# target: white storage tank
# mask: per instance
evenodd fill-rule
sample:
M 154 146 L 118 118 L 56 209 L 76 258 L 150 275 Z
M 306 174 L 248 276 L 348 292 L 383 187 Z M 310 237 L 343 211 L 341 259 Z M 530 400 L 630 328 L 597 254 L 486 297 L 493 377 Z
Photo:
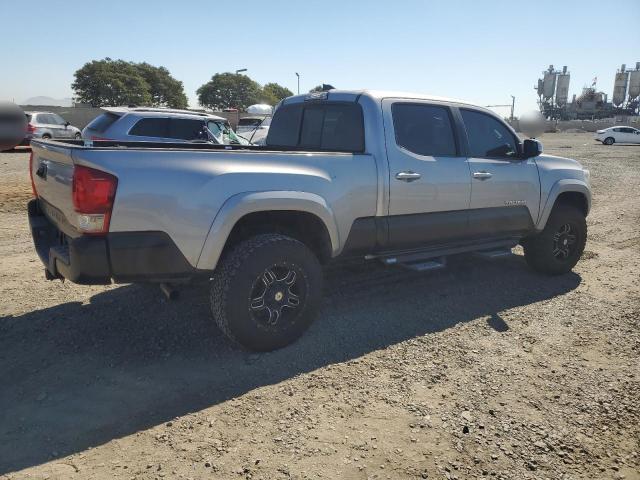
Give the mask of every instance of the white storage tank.
M 628 96 L 630 101 L 634 100 L 640 96 L 640 62 L 636 62 L 636 70 L 629 72 Z
M 567 104 L 569 91 L 570 75 L 569 73 L 564 73 L 557 75 L 556 100 L 556 104 L 559 106 L 563 106 Z M 566 72 L 566 68 L 562 72 Z
M 621 67 L 620 71 L 616 73 L 615 77 L 613 94 L 612 101 L 615 106 L 619 106 L 623 104 L 625 100 L 626 96 L 629 73 L 625 71 L 625 66 L 624 63 Z
M 546 100 L 552 98 L 555 92 L 556 82 L 556 73 L 553 69 L 553 66 L 550 66 L 549 70 L 544 72 L 543 83 L 543 98 Z

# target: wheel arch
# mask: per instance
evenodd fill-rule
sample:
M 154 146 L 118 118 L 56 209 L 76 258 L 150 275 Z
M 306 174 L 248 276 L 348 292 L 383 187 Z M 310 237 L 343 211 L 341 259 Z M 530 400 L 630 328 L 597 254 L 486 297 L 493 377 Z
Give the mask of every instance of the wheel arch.
M 590 211 L 591 205 L 591 192 L 589 186 L 584 182 L 574 179 L 565 179 L 557 181 L 550 191 L 545 204 L 541 212 L 535 229 L 539 231 L 543 230 L 551 212 L 556 205 L 561 204 L 566 204 L 574 206 L 582 211 L 586 217 Z
M 210 228 L 197 263 L 197 269 L 214 270 L 225 249 L 252 235 L 263 233 L 282 233 L 297 239 L 308 245 L 323 263 L 340 252 L 340 241 L 337 225 L 332 211 L 324 199 L 318 195 L 306 192 L 292 191 L 269 191 L 265 192 L 250 192 L 234 195 L 226 201 L 216 216 Z

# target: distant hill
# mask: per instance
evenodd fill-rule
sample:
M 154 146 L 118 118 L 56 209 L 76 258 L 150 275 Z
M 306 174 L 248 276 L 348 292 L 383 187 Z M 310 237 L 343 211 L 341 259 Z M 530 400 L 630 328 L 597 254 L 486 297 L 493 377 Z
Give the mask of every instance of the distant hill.
M 51 106 L 70 107 L 74 104 L 71 98 L 56 99 L 51 97 L 45 96 L 37 96 L 26 99 L 24 102 L 21 102 L 21 105 Z

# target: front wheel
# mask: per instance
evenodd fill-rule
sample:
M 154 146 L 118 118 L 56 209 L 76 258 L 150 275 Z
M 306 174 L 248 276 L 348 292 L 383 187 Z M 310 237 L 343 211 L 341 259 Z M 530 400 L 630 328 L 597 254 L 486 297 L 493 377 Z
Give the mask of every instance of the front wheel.
M 286 346 L 300 337 L 313 321 L 319 309 L 322 295 L 322 269 L 316 256 L 306 245 L 292 238 L 277 234 L 264 234 L 253 237 L 238 244 L 222 259 L 213 276 L 210 295 L 212 315 L 219 328 L 233 341 L 248 349 L 258 351 L 270 351 Z
M 583 212 L 574 207 L 566 205 L 560 205 L 553 208 L 544 230 L 540 233 L 526 239 L 522 242 L 524 249 L 525 259 L 528 265 L 534 270 L 553 275 L 569 272 L 576 264 L 582 255 L 586 244 L 587 232 L 586 220 Z
M 76 133 L 75 136 L 75 140 L 81 140 L 82 138 L 82 137 L 81 133 Z
M 609 146 L 614 144 L 615 140 L 613 137 L 608 137 L 604 139 L 603 144 Z

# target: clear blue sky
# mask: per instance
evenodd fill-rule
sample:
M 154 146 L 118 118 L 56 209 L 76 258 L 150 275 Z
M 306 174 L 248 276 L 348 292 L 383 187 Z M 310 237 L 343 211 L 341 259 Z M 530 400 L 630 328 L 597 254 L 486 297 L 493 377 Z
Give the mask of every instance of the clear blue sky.
M 572 76 L 569 94 L 577 93 L 597 75 L 599 89 L 612 94 L 614 72 L 624 62 L 630 67 L 640 60 L 640 0 L 596 1 L 460 1 L 377 1 L 302 1 L 281 0 L 206 1 L 136 0 L 83 1 L 0 0 L 1 45 L 0 50 L 0 99 L 21 101 L 33 96 L 72 97 L 73 73 L 87 61 L 109 57 L 165 66 L 183 84 L 193 106 L 197 105 L 195 90 L 217 72 L 248 68 L 247 74 L 260 83 L 274 81 L 296 91 L 296 70 L 301 73 L 301 92 L 325 81 L 339 88 L 368 88 L 412 91 L 467 99 L 484 105 L 510 103 L 510 94 L 516 95 L 516 114 L 536 108 L 534 85 L 542 70 L 550 64 L 557 66 L 568 65 Z

